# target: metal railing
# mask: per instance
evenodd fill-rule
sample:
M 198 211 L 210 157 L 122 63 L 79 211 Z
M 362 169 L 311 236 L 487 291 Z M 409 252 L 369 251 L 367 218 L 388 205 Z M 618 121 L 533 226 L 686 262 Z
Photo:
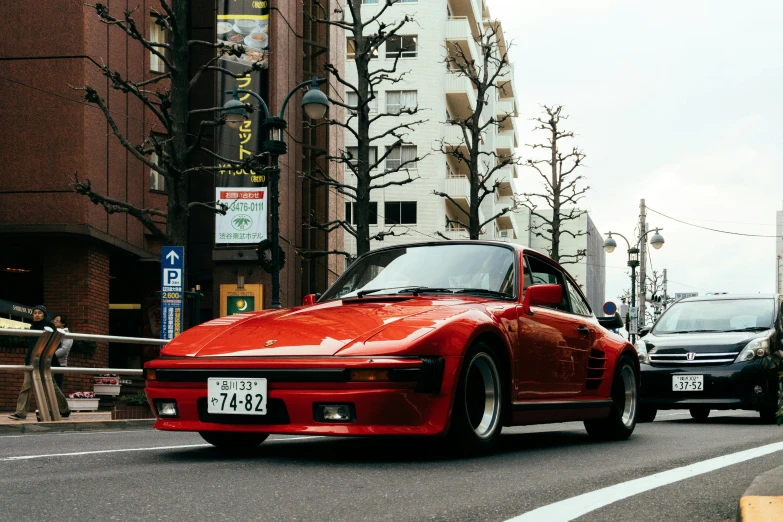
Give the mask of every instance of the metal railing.
M 138 369 L 76 367 L 58 367 L 52 368 L 51 363 L 56 350 L 63 339 L 67 339 L 130 344 L 153 344 L 164 345 L 170 340 L 73 333 L 58 329 L 54 330 L 46 326 L 44 330 L 0 329 L 0 335 L 27 337 L 39 337 L 31 353 L 29 365 L 0 365 L 0 371 L 30 372 L 31 378 L 40 416 L 42 421 L 60 421 L 61 417 L 57 403 L 56 389 L 52 373 L 64 373 L 100 374 L 109 373 L 121 375 L 141 376 L 144 370 Z

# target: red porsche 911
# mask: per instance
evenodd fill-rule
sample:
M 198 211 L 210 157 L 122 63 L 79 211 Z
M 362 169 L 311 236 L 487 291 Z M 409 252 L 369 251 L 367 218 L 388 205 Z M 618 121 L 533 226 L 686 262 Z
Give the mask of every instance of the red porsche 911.
M 237 314 L 208 321 L 177 336 L 162 350 L 161 357 L 145 365 L 146 393 L 157 417 L 157 430 L 197 431 L 209 444 L 234 449 L 255 447 L 272 434 L 314 434 L 348 436 L 443 436 L 460 452 L 476 454 L 491 450 L 505 426 L 582 420 L 589 434 L 602 439 L 627 439 L 636 425 L 639 384 L 639 364 L 634 346 L 606 329 L 623 326 L 618 317 L 596 319 L 575 281 L 558 264 L 542 254 L 509 243 L 443 241 L 390 247 L 373 251 L 357 259 L 322 297 L 306 296 L 304 306 Z

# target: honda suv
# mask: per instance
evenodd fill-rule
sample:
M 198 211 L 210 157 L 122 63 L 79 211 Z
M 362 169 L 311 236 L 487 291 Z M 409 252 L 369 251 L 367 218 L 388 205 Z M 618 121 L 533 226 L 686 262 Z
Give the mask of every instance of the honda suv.
M 780 377 L 783 343 L 780 295 L 755 295 L 745 296 L 722 295 L 718 296 L 688 298 L 676 302 L 665 311 L 650 331 L 636 343 L 641 369 L 641 382 L 639 422 L 651 422 L 659 409 L 689 409 L 692 417 L 700 420 L 707 419 L 711 410 L 743 409 L 759 411 L 764 422 L 773 422 L 783 403 L 783 382 Z

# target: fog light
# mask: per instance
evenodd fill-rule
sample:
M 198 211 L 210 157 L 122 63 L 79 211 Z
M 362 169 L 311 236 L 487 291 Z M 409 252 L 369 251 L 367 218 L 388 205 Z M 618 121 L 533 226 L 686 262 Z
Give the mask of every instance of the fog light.
M 159 417 L 166 417 L 173 418 L 178 417 L 178 413 L 177 404 L 175 400 L 171 399 L 158 399 L 154 401 L 157 412 Z
M 760 385 L 756 385 L 754 388 L 754 392 L 757 394 L 761 394 L 763 391 L 762 387 Z
M 362 382 L 389 381 L 389 371 L 387 370 L 356 369 L 350 371 L 350 381 Z
M 315 415 L 316 421 L 323 422 L 355 422 L 354 404 L 321 404 L 319 405 L 315 405 Z
M 766 353 L 765 349 L 763 348 L 758 348 L 756 351 L 756 355 L 759 357 L 763 357 Z

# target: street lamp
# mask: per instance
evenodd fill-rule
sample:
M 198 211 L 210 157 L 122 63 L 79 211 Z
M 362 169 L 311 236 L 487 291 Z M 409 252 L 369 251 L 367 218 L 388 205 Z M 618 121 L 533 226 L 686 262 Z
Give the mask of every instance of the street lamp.
M 239 100 L 239 93 L 251 95 L 258 101 L 263 111 L 262 129 L 266 136 L 260 152 L 270 154 L 271 166 L 267 171 L 270 175 L 270 207 L 271 213 L 270 234 L 272 291 L 271 308 L 281 308 L 280 299 L 280 282 L 279 278 L 280 266 L 279 225 L 279 182 L 280 172 L 278 160 L 279 156 L 287 153 L 287 146 L 283 138 L 283 132 L 286 128 L 285 111 L 292 96 L 298 91 L 309 86 L 309 90 L 305 93 L 301 104 L 307 116 L 312 119 L 319 119 L 324 116 L 329 105 L 329 101 L 326 95 L 320 91 L 319 85 L 325 83 L 327 79 L 314 76 L 311 80 L 300 83 L 289 92 L 283 102 L 279 117 L 272 116 L 267 105 L 260 95 L 250 90 L 236 89 L 225 92 L 234 96 L 225 103 L 222 110 L 227 125 L 233 128 L 239 128 L 248 116 L 247 106 Z M 264 255 L 262 251 L 259 256 Z
M 646 232 L 639 237 L 633 247 L 626 237 L 616 232 L 608 232 L 603 247 L 606 253 L 610 254 L 617 248 L 617 241 L 611 236 L 616 235 L 624 239 L 628 247 L 627 251 L 628 257 L 627 265 L 631 268 L 631 297 L 630 306 L 636 307 L 636 269 L 640 264 L 639 256 L 640 252 L 640 247 L 647 235 L 654 232 L 650 240 L 650 244 L 657 250 L 661 248 L 665 241 L 663 237 L 660 233 L 660 227 Z M 631 338 L 631 342 L 634 343 L 636 339 L 636 332 L 629 327 L 629 334 Z

